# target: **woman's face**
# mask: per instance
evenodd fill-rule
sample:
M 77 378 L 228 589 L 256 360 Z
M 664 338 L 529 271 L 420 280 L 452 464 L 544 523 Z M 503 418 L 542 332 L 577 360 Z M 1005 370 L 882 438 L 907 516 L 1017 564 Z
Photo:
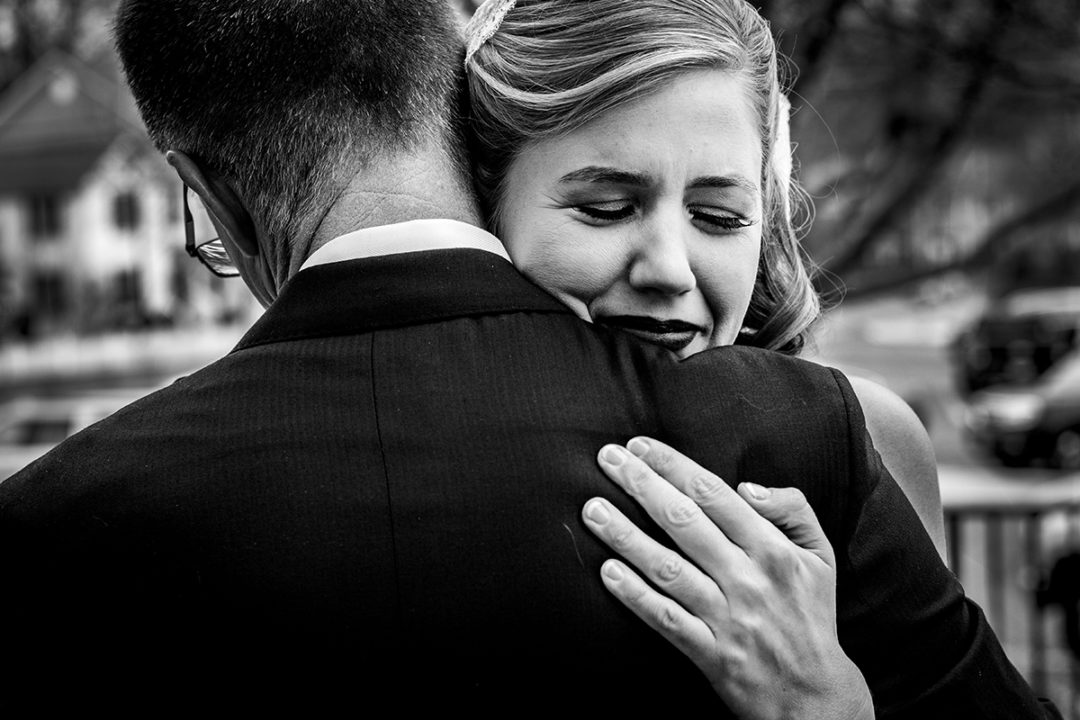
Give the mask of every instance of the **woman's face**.
M 529 145 L 509 167 L 500 225 L 501 236 L 517 268 L 585 319 L 623 329 L 686 357 L 712 346 L 733 343 L 741 327 L 756 279 L 762 232 L 761 139 L 743 87 L 732 74 L 718 70 L 700 70 L 681 75 L 661 91 L 614 110 L 571 133 Z

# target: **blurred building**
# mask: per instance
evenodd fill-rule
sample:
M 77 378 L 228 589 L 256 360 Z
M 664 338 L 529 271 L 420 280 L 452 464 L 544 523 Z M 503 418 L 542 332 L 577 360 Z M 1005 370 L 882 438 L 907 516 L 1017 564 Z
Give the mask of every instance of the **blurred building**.
M 89 63 L 58 51 L 45 56 L 12 85 L 0 99 L 0 335 L 40 336 L 57 332 L 90 333 L 118 329 L 227 320 L 250 309 L 251 299 L 241 282 L 216 279 L 185 254 L 180 183 L 149 140 L 111 52 Z

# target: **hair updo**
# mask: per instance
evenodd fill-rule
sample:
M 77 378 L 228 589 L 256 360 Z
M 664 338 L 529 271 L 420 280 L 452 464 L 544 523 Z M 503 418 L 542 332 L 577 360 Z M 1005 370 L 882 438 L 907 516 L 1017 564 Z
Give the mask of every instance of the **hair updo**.
M 498 230 L 509 165 L 530 144 L 573 131 L 606 113 L 656 91 L 687 70 L 720 69 L 734 73 L 748 91 L 762 143 L 763 233 L 757 278 L 738 343 L 795 354 L 804 347 L 810 327 L 820 314 L 820 301 L 811 281 L 791 212 L 808 208 L 804 193 L 791 176 L 786 100 L 781 94 L 776 47 L 767 22 L 744 0 L 518 0 L 491 37 L 479 45 L 467 60 L 477 187 L 493 227 Z

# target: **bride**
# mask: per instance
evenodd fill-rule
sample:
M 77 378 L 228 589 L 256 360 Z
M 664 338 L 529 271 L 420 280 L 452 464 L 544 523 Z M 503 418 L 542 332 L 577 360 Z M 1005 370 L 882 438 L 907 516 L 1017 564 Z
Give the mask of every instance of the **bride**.
M 478 187 L 494 232 L 505 244 L 516 267 L 584 319 L 629 332 L 685 358 L 713 346 L 749 344 L 793 355 L 803 350 L 820 308 L 791 217 L 803 198 L 793 177 L 786 101 L 779 82 L 777 55 L 767 22 L 743 0 L 643 1 L 492 0 L 480 8 L 467 29 L 467 67 Z M 874 444 L 944 558 L 944 530 L 933 447 L 918 417 L 896 394 L 870 381 L 856 377 L 852 379 Z

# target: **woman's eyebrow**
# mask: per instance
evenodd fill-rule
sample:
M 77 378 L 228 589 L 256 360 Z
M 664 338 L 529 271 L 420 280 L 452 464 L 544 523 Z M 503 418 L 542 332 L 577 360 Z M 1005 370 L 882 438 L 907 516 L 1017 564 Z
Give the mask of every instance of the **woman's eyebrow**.
M 651 181 L 648 175 L 641 173 L 619 170 L 615 168 L 599 166 L 588 166 L 567 173 L 560 178 L 558 182 L 576 182 L 607 183 L 641 187 L 648 186 Z
M 559 179 L 559 183 L 574 182 L 601 183 L 616 184 L 635 187 L 648 187 L 653 181 L 648 174 L 621 170 L 616 168 L 601 166 L 588 166 L 568 172 Z M 760 193 L 757 184 L 742 175 L 735 174 L 722 176 L 703 176 L 695 178 L 688 186 L 692 188 L 738 188 L 756 198 Z
M 694 188 L 738 188 L 755 197 L 760 194 L 757 184 L 740 174 L 725 176 L 704 176 L 696 178 L 690 183 L 689 187 Z

